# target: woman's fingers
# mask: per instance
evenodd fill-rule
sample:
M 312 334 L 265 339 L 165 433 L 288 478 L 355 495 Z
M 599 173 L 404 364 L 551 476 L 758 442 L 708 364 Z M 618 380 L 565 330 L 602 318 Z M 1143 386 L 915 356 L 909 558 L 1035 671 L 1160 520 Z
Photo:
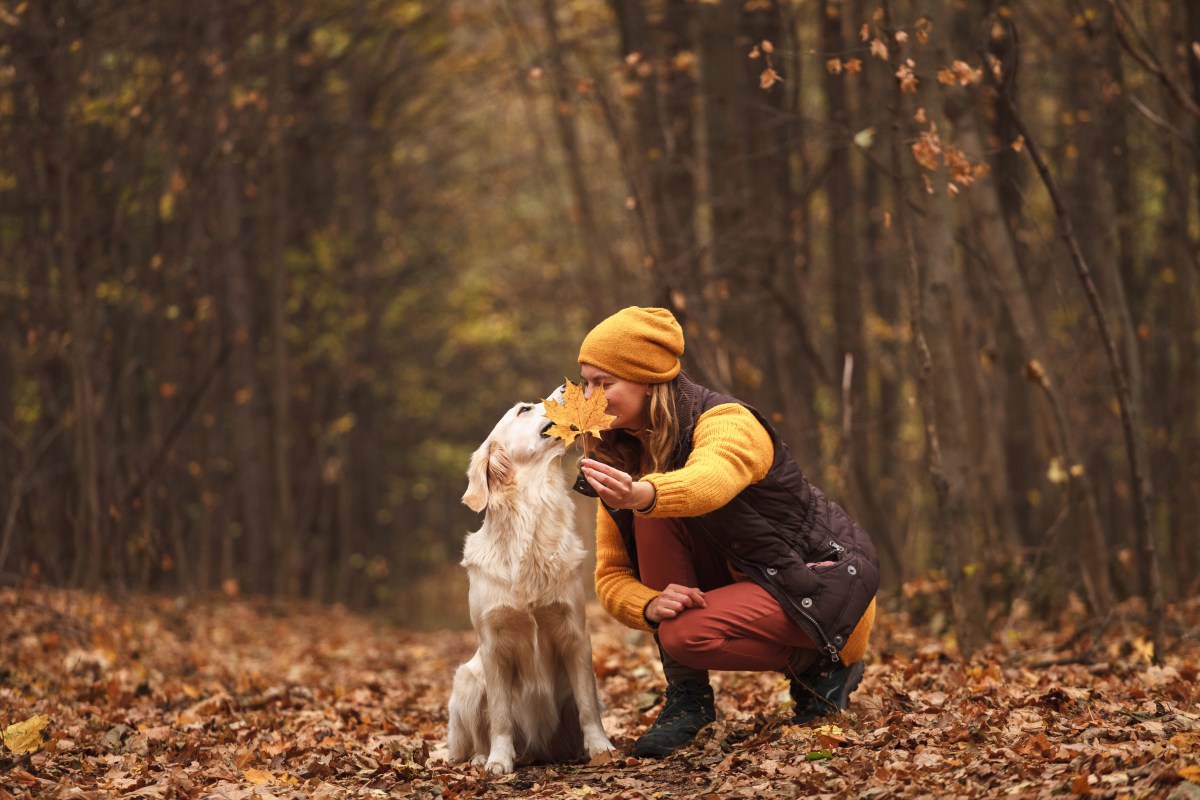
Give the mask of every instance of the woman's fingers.
M 651 601 L 647 609 L 647 616 L 653 621 L 658 621 L 675 618 L 688 608 L 705 607 L 704 593 L 695 587 L 688 587 L 677 584 L 669 584 L 658 597 Z
M 684 586 L 676 584 L 669 584 L 662 594 L 681 609 L 694 607 L 706 607 L 703 593 L 697 588 Z
M 633 501 L 633 479 L 629 474 L 615 468 L 590 459 L 583 459 L 580 463 L 581 471 L 603 501 L 612 508 L 628 508 Z

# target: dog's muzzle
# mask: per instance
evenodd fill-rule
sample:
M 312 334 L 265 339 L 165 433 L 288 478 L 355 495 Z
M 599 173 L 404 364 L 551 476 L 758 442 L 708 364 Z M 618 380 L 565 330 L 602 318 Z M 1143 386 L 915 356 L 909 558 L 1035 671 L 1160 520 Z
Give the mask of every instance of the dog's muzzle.
M 548 421 L 545 425 L 540 432 L 540 436 L 544 438 L 548 438 L 548 432 L 554 424 L 552 421 Z

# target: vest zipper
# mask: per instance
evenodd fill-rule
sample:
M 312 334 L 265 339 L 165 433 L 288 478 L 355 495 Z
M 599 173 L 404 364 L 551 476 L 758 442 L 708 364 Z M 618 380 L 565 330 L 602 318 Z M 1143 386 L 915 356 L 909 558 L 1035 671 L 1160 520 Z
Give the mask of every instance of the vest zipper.
M 832 549 L 823 556 L 815 560 L 816 562 L 825 561 L 841 561 L 840 555 L 844 552 L 845 548 L 835 541 L 832 540 L 827 543 Z
M 824 646 L 823 648 L 828 655 L 831 661 L 836 663 L 841 659 L 838 650 L 830 642 L 828 637 L 819 622 L 804 610 L 803 607 L 797 604 L 790 594 L 785 592 L 784 594 L 799 614 L 811 623 L 820 636 Z M 765 576 L 767 580 L 771 580 L 771 576 L 769 574 Z M 763 570 L 765 574 L 765 568 Z

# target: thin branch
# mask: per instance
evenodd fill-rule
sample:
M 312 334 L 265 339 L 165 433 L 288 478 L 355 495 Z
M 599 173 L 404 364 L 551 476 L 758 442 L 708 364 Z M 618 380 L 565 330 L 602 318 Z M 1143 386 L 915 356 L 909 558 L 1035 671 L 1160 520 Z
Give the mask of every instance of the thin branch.
M 17 445 L 25 463 L 13 479 L 10 489 L 10 503 L 5 515 L 4 525 L 0 532 L 0 567 L 5 563 L 15 530 L 18 513 L 24 498 L 27 483 L 42 456 L 66 426 L 66 418 L 62 418 L 43 435 L 32 455 L 29 455 L 23 442 L 7 426 L 0 425 L 6 435 L 10 436 Z
M 124 498 L 121 508 L 127 508 L 142 492 L 165 460 L 173 445 L 195 414 L 215 375 L 228 359 L 232 351 L 232 344 L 225 340 L 220 350 L 187 400 L 185 406 L 167 433 L 155 456 L 134 482 Z
M 1188 148 L 1195 151 L 1196 145 L 1189 135 L 1152 110 L 1133 94 L 1126 95 L 1130 103 L 1149 121 L 1176 137 Z
M 1147 48 L 1136 46 L 1129 39 L 1122 25 L 1127 26 L 1142 43 L 1146 42 L 1144 37 L 1120 0 L 1109 0 L 1109 4 L 1113 9 L 1119 21 L 1115 28 L 1119 41 L 1129 55 L 1160 81 L 1185 110 L 1200 120 L 1200 105 L 1181 87 L 1174 81 L 1163 66 L 1149 53 Z

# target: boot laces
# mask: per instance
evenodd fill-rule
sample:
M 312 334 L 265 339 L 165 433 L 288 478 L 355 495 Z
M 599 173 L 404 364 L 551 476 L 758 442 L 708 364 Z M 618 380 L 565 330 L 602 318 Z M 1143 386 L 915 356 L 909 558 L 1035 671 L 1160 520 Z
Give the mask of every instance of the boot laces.
M 666 696 L 663 707 L 658 716 L 656 723 L 667 722 L 690 712 L 703 710 L 704 705 L 708 695 L 708 687 L 689 683 L 668 684 L 666 691 Z

